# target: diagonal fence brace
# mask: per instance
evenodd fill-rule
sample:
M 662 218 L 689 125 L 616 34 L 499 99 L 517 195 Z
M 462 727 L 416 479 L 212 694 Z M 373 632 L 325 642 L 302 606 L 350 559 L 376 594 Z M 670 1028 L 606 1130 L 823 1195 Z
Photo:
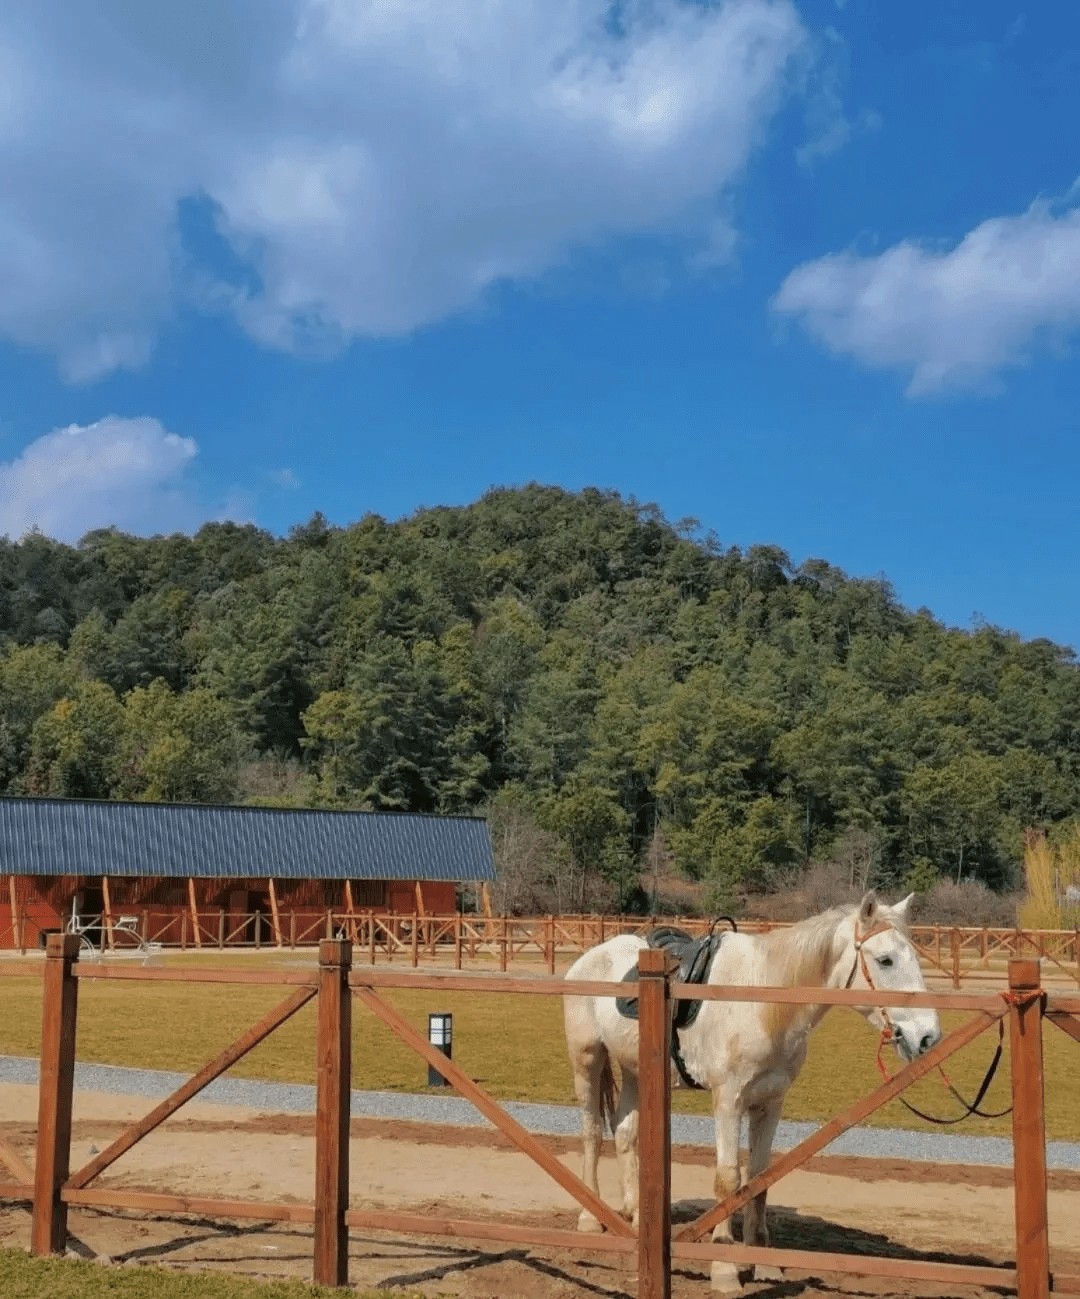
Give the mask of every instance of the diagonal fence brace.
M 34 1173 L 31 1167 L 14 1148 L 0 1139 L 0 1165 L 6 1166 L 21 1184 L 33 1185 L 34 1179 Z
M 608 1230 L 617 1235 L 635 1237 L 634 1229 L 594 1193 L 462 1071 L 453 1061 L 427 1042 L 405 1019 L 370 987 L 353 984 L 354 994 L 409 1047 L 437 1070 L 520 1150 L 538 1164 L 576 1200 L 593 1214 Z
M 316 995 L 317 988 L 313 985 L 299 987 L 286 999 L 138 1122 L 119 1136 L 113 1143 L 67 1180 L 66 1188 L 80 1189 L 85 1187 L 128 1150 L 152 1131 L 300 1009 Z
M 997 1012 L 984 1011 L 946 1037 L 927 1053 L 910 1062 L 890 1080 L 820 1128 L 808 1138 L 782 1156 L 761 1173 L 677 1233 L 675 1240 L 696 1240 L 792 1170 L 798 1167 L 844 1132 L 895 1097 L 1008 1013 L 1004 1006 Z
M 1051 1008 L 1045 1012 L 1045 1017 L 1078 1042 L 1080 1042 L 1080 1019 L 1068 1012 Z

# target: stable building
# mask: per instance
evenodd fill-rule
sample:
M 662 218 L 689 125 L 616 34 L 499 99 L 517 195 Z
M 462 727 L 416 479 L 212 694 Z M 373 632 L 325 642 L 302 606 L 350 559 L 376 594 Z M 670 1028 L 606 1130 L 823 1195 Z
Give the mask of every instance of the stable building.
M 117 925 L 145 942 L 219 944 L 313 941 L 342 918 L 366 912 L 427 915 L 454 914 L 459 884 L 485 885 L 495 879 L 490 836 L 483 818 L 253 807 L 131 803 L 39 798 L 0 798 L 0 876 L 7 875 L 0 903 L 0 948 L 44 946 L 46 934 L 64 929 L 113 935 Z

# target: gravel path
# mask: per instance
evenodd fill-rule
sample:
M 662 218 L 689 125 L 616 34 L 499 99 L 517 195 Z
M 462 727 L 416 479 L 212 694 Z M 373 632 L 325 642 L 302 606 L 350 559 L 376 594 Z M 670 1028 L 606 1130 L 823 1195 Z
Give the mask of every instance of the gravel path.
M 849 1130 L 827 1148 L 833 1154 L 972 1164 L 1011 1165 L 1012 1142 L 1003 1138 L 863 1127 Z M 350 1110 L 354 1116 L 388 1118 L 464 1126 L 491 1126 L 468 1101 L 453 1095 L 353 1091 Z M 310 1086 L 224 1078 L 216 1080 L 199 1094 L 200 1101 L 293 1113 L 314 1113 L 316 1091 Z M 171 1094 L 189 1075 L 100 1065 L 76 1064 L 75 1089 L 159 1099 Z M 559 1135 L 577 1135 L 580 1130 L 578 1112 L 572 1107 L 507 1101 L 504 1108 L 531 1132 Z M 712 1118 L 682 1115 L 672 1115 L 672 1143 L 705 1146 L 713 1142 Z M 37 1084 L 38 1060 L 0 1055 L 0 1082 Z M 1050 1141 L 1046 1149 L 1049 1169 L 1080 1169 L 1080 1143 Z M 813 1133 L 819 1125 L 808 1122 L 781 1122 L 774 1148 L 787 1150 Z

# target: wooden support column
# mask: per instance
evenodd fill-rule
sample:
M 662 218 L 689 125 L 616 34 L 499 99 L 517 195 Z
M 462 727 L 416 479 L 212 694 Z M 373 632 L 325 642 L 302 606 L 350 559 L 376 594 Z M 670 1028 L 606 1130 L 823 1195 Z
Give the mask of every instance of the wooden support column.
M 50 934 L 47 941 L 43 993 L 37 1141 L 30 1251 L 36 1255 L 63 1254 L 67 1238 L 67 1206 L 61 1199 L 61 1189 L 69 1174 L 73 1084 L 77 1015 L 77 980 L 73 972 L 81 941 L 78 935 Z
M 422 927 L 422 940 L 426 947 L 427 941 L 428 929 L 426 911 L 424 904 L 422 890 L 420 880 L 414 881 L 414 888 L 416 903 L 416 912 Z
M 18 905 L 15 874 L 9 874 L 9 887 L 13 934 L 13 946 L 17 946 L 21 953 L 25 953 L 25 945 L 23 925 Z
M 348 1279 L 348 1258 L 346 1216 L 349 1197 L 349 1131 L 351 1068 L 351 995 L 348 982 L 353 946 L 346 940 L 323 939 L 319 948 L 319 980 L 317 1061 L 314 1283 L 329 1286 L 345 1286 Z
M 201 936 L 196 897 L 195 883 L 193 877 L 188 877 L 188 887 L 189 901 L 195 945 L 197 949 L 201 949 Z
M 271 907 L 272 921 L 274 933 L 275 943 L 278 948 L 282 948 L 282 935 L 276 890 L 273 879 L 271 877 L 268 881 L 269 887 L 269 898 Z
M 1035 959 L 1016 959 L 1009 961 L 1009 984 L 1012 997 L 1009 1014 L 1012 1067 L 1014 1178 L 1018 1299 L 1047 1299 L 1049 1291 L 1049 1262 L 1042 1028 L 1044 1000 L 1041 990 L 1040 962 Z
M 110 894 L 107 876 L 102 875 L 102 887 L 104 911 L 104 919 L 108 945 L 110 949 L 114 949 L 114 937 Z
M 639 954 L 639 1178 L 638 1299 L 671 1299 L 670 1155 L 670 1045 L 671 1023 L 667 958 L 661 950 L 643 949 Z
M 348 933 L 351 942 L 355 945 L 356 941 L 356 926 L 353 918 L 354 908 L 353 892 L 351 885 L 351 880 L 345 879 L 345 897 L 348 920 Z

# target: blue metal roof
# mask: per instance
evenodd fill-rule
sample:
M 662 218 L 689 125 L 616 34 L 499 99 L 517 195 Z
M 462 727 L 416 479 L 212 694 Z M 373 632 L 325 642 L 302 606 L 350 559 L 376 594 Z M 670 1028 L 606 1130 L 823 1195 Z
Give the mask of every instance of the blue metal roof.
M 490 835 L 482 818 L 226 806 L 129 803 L 37 798 L 0 798 L 0 872 L 27 875 L 91 875 L 165 877 L 319 879 L 495 880 Z

